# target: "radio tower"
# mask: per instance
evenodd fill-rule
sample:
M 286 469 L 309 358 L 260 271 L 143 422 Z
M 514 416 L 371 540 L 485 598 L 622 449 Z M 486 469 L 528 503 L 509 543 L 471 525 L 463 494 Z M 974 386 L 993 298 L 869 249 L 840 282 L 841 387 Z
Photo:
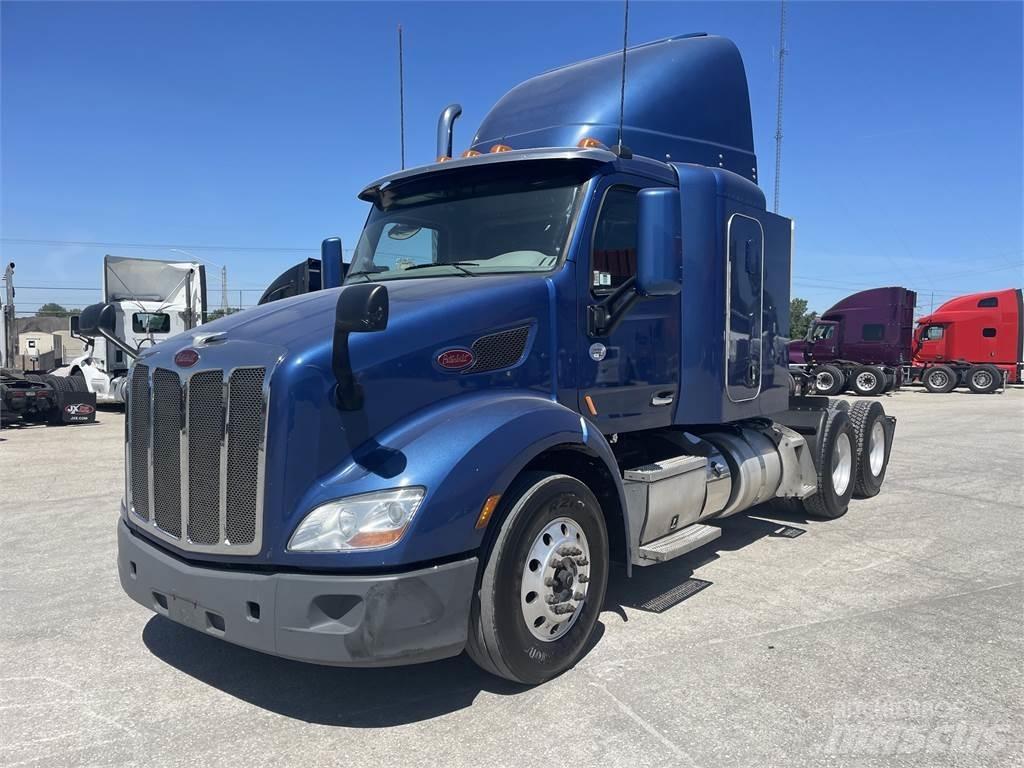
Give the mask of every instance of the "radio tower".
M 786 5 L 785 0 L 780 1 L 780 37 L 778 59 L 779 70 L 778 77 L 777 109 L 776 146 L 773 212 L 777 214 L 779 209 L 780 191 L 781 159 L 783 132 L 782 133 L 783 122 L 784 62 L 787 51 L 785 45 L 785 33 Z
M 221 266 L 221 310 L 223 315 L 227 315 L 229 306 L 228 299 L 227 272 L 226 266 Z

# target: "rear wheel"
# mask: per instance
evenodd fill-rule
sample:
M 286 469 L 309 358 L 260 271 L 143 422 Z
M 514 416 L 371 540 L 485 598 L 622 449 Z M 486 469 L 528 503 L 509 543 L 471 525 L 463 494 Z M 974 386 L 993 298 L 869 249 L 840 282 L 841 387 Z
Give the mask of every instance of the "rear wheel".
M 537 684 L 557 676 L 573 666 L 585 654 L 604 600 L 608 575 L 608 537 L 601 507 L 588 487 L 574 477 L 551 473 L 531 472 L 522 474 L 504 496 L 510 508 L 489 549 L 477 594 L 472 605 L 467 652 L 476 663 L 493 674 L 524 684 Z
M 875 366 L 862 366 L 855 369 L 853 373 L 851 385 L 853 390 L 859 395 L 864 396 L 876 396 L 882 393 L 886 387 L 886 376 L 882 369 Z
M 848 409 L 834 408 L 829 410 L 823 434 L 817 439 L 815 462 L 817 473 L 817 492 L 803 501 L 804 510 L 811 516 L 829 519 L 835 519 L 845 514 L 854 490 L 854 472 L 856 464 L 855 439 Z
M 832 365 L 823 365 L 817 369 L 815 373 L 814 384 L 815 389 L 819 394 L 830 396 L 838 394 L 844 390 L 846 384 L 845 377 L 841 369 Z
M 875 496 L 880 491 L 885 475 L 889 458 L 889 448 L 885 431 L 884 410 L 878 401 L 858 401 L 850 411 L 850 421 L 853 428 L 856 456 L 854 495 L 863 498 Z
M 922 383 L 929 392 L 936 393 L 946 393 L 954 389 L 957 384 L 957 377 L 955 372 L 949 366 L 941 365 L 937 365 L 926 370 L 922 376 Z
M 70 391 L 78 393 L 84 393 L 89 391 L 87 383 L 84 374 L 80 371 L 75 371 L 67 379 L 70 385 L 71 389 Z
M 972 367 L 967 370 L 964 377 L 965 382 L 972 392 L 980 394 L 986 394 L 994 392 L 1000 386 L 1002 379 L 1002 375 L 998 368 L 994 366 L 986 364 Z

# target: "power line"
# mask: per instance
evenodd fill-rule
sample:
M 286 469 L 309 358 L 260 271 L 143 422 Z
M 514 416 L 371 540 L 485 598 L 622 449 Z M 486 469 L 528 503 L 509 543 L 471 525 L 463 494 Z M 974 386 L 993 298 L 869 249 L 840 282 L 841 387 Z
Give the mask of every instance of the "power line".
M 190 245 L 158 243 L 138 243 L 95 241 L 84 241 L 49 239 L 12 238 L 0 238 L 0 242 L 8 244 L 46 246 L 71 246 L 125 248 L 135 248 L 169 250 L 173 248 L 207 251 L 258 252 L 312 252 L 319 253 L 319 248 L 293 247 L 269 247 L 218 245 Z M 344 249 L 350 251 L 353 249 Z

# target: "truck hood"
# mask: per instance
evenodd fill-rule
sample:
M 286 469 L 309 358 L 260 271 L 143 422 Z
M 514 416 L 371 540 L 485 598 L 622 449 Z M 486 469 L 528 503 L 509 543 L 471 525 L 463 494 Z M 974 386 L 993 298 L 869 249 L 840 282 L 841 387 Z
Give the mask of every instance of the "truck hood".
M 332 354 L 335 309 L 342 287 L 273 302 L 204 325 L 155 347 L 142 358 L 146 364 L 175 370 L 173 356 L 189 346 L 199 351 L 199 367 L 230 369 L 241 366 L 266 366 L 270 374 L 270 397 L 268 405 L 266 515 L 281 522 L 296 513 L 289 505 L 354 461 L 360 473 L 390 474 L 377 461 L 387 450 L 377 442 L 384 430 L 441 401 L 482 389 L 532 390 L 543 396 L 552 393 L 551 323 L 549 310 L 555 294 L 546 275 L 513 275 L 505 276 L 429 278 L 388 281 L 389 319 L 386 331 L 350 334 L 349 345 L 353 370 L 365 396 L 362 410 L 345 412 L 336 407 Z M 453 348 L 474 351 L 477 359 L 491 361 L 486 366 L 447 371 L 438 362 L 439 354 Z M 482 337 L 498 338 L 500 343 L 477 344 Z

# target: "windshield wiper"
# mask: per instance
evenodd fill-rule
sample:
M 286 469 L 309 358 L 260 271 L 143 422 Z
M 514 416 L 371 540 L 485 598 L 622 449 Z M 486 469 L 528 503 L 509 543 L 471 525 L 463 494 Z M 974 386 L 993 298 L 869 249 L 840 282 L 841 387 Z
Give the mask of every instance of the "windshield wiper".
M 367 282 L 373 282 L 369 275 L 376 273 L 369 271 L 349 271 L 346 275 L 346 280 L 350 277 L 356 277 L 361 276 L 365 278 Z
M 403 271 L 409 271 L 433 267 L 450 266 L 455 268 L 469 276 L 477 276 L 477 274 L 464 268 L 464 266 L 479 266 L 479 263 L 468 261 L 457 261 L 453 262 L 433 263 L 413 265 L 405 268 Z

